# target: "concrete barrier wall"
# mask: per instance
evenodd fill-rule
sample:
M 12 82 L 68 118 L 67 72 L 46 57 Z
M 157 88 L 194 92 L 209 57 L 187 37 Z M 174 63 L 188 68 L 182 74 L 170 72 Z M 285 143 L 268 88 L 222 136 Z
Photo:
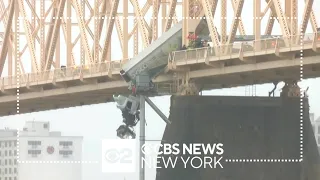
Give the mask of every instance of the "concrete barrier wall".
M 319 180 L 319 156 L 309 117 L 309 108 L 306 99 L 304 111 L 304 162 L 225 162 L 226 159 L 288 159 L 293 160 L 300 159 L 300 98 L 292 98 L 288 99 L 261 97 L 226 97 L 220 96 L 216 97 L 210 96 L 172 96 L 171 101 L 170 118 L 173 123 L 167 126 L 162 140 L 173 143 L 224 143 L 223 169 L 219 168 L 215 169 L 207 168 L 194 169 L 190 168 L 185 169 L 182 164 L 176 165 L 174 169 L 170 168 L 157 170 L 157 180 L 269 180 Z

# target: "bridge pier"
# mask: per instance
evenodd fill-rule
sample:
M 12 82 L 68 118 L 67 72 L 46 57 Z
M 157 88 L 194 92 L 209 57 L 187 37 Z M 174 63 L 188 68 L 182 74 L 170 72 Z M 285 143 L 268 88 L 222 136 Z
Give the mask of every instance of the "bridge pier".
M 177 95 L 187 96 L 192 95 L 199 95 L 200 90 L 197 84 L 190 80 L 189 73 L 189 71 L 185 71 L 187 72 L 179 73 L 178 72 L 178 76 L 176 80 Z
M 193 168 L 189 167 L 185 168 L 183 163 L 177 162 L 174 168 L 165 168 L 157 169 L 157 180 L 174 180 L 178 179 L 189 180 L 199 179 L 200 180 L 237 180 L 241 179 L 252 180 L 258 179 L 263 180 L 279 179 L 284 180 L 316 180 L 320 179 L 320 168 L 319 170 L 320 159 L 309 116 L 309 108 L 307 99 L 304 101 L 303 118 L 303 131 L 302 135 L 303 139 L 303 154 L 301 154 L 300 145 L 300 130 L 301 126 L 300 121 L 300 98 L 296 97 L 291 98 L 247 97 L 176 96 L 171 97 L 170 119 L 172 123 L 166 127 L 163 137 L 163 142 L 180 143 L 223 143 L 222 168 Z M 160 157 L 166 158 L 169 156 L 161 156 Z

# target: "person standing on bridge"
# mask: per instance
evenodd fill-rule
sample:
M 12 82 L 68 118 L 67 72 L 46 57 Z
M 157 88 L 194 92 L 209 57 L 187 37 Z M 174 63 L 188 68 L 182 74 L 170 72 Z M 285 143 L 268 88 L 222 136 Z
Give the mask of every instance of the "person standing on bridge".
M 183 45 L 181 49 L 182 50 L 187 50 L 187 49 L 186 45 Z

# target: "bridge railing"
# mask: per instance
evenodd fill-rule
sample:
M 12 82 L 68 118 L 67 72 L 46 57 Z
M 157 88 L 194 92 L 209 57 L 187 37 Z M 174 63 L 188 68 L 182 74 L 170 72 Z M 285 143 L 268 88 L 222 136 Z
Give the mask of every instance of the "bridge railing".
M 300 36 L 296 35 L 296 36 L 283 37 L 273 38 L 244 42 L 236 42 L 232 44 L 228 45 L 222 45 L 218 47 L 206 47 L 194 49 L 184 50 L 172 52 L 170 56 L 170 62 L 174 63 L 178 62 L 188 64 L 193 63 L 204 62 L 206 58 L 213 58 L 216 60 L 232 58 L 239 56 L 241 52 L 245 56 L 252 56 L 266 54 L 270 54 L 275 53 L 276 49 L 280 50 L 288 50 L 286 51 L 296 50 L 301 47 L 301 41 Z M 314 43 L 314 40 L 317 34 L 305 34 L 303 41 L 303 45 L 309 45 Z M 315 40 L 320 42 L 320 39 Z
M 70 67 L 63 68 L 47 71 L 35 73 L 31 73 L 20 75 L 19 77 L 15 76 L 2 77 L 0 83 L 0 89 L 3 90 L 9 88 L 14 88 L 18 86 L 25 86 L 41 84 L 54 82 L 67 81 L 84 78 L 94 77 L 103 75 L 107 75 L 109 73 L 119 73 L 121 69 L 122 65 L 122 61 L 120 60 L 118 61 L 104 62 L 95 64 Z

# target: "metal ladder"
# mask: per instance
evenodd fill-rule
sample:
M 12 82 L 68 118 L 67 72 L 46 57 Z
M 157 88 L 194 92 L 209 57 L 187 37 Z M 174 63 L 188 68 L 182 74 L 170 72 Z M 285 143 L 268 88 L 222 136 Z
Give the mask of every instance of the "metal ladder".
M 246 86 L 245 89 L 245 96 L 256 96 L 256 85 L 253 84 L 253 85 Z

